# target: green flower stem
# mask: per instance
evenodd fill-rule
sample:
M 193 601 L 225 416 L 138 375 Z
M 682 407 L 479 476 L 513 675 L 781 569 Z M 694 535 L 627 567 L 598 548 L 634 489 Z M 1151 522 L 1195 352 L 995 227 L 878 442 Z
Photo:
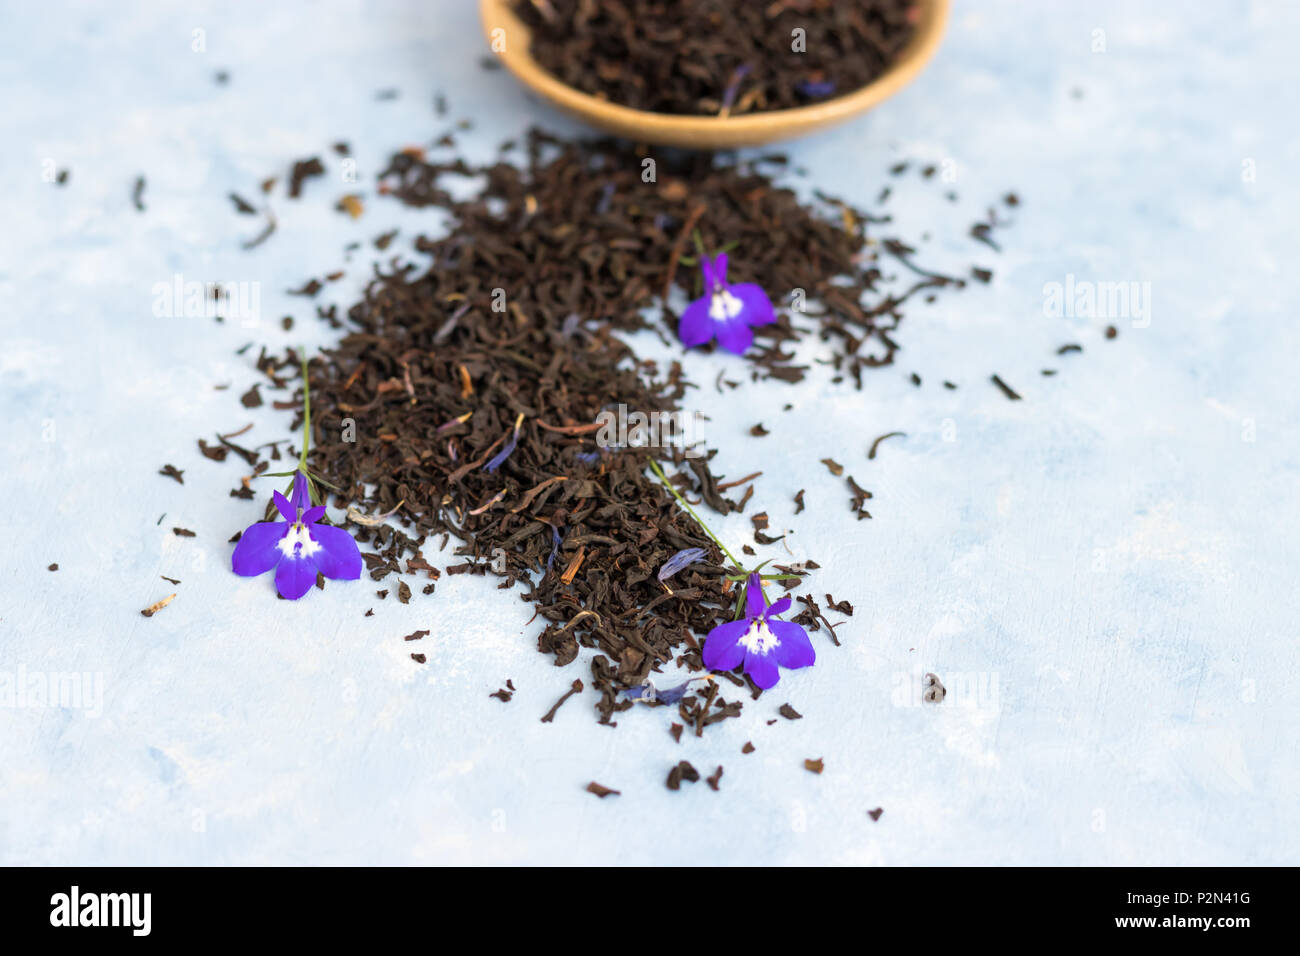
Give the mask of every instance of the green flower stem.
M 661 482 L 678 502 L 691 516 L 697 523 L 731 561 L 734 566 L 743 570 L 743 566 L 711 530 L 690 505 L 678 492 L 669 481 L 661 468 L 655 459 L 650 458 L 649 462 L 652 469 Z

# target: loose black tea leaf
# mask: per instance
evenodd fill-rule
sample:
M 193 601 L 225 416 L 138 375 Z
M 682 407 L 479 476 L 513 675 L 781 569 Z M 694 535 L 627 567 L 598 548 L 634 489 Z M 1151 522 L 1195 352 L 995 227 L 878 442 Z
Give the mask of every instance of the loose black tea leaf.
M 277 226 L 277 221 L 269 209 L 266 212 L 266 223 L 262 231 L 253 238 L 242 243 L 242 248 L 246 250 L 250 250 L 259 246 L 269 238 L 276 230 Z
M 313 297 L 323 288 L 323 284 L 318 280 L 312 279 L 296 290 L 289 290 L 288 294 L 298 296 Z
M 793 708 L 789 703 L 784 703 L 779 709 L 779 713 L 788 720 L 794 720 L 801 719 L 802 715 Z
M 869 817 L 874 821 L 878 821 L 883 813 L 883 809 L 879 807 L 868 811 L 867 812 Z
M 688 761 L 682 760 L 670 770 L 667 780 L 667 786 L 669 790 L 679 791 L 682 781 L 697 782 L 700 778 L 698 771 Z
M 174 527 L 173 531 L 176 536 L 183 537 L 195 537 L 196 533 L 191 530 L 179 527 Z
M 572 684 L 569 690 L 563 694 L 541 719 L 541 722 L 548 723 L 553 722 L 555 715 L 563 704 L 572 696 L 583 691 L 584 685 L 580 679 L 575 679 Z
M 47 570 L 51 572 L 55 572 L 59 570 L 59 566 L 57 563 L 53 563 L 48 566 Z
M 299 198 L 304 182 L 308 179 L 324 175 L 325 168 L 319 157 L 311 157 L 311 158 L 295 162 L 291 169 L 289 180 L 288 194 L 290 198 Z
M 829 593 L 825 595 L 827 606 L 834 610 L 847 616 L 852 616 L 854 611 L 853 606 L 846 600 L 836 602 Z
M 805 769 L 816 774 L 821 774 L 824 769 L 824 762 L 821 757 L 816 759 L 804 759 L 804 765 Z
M 228 196 L 238 213 L 242 215 L 256 215 L 258 211 L 256 207 L 244 199 L 238 194 L 234 192 L 230 192 Z
M 875 459 L 880 444 L 887 439 L 893 437 L 906 437 L 905 433 L 898 431 L 894 431 L 881 435 L 872 442 L 867 457 L 870 461 Z
M 141 611 L 142 616 L 149 618 L 172 602 L 177 595 L 174 593 L 167 597 L 149 606 Z
M 992 383 L 998 387 L 1009 400 L 1017 401 L 1021 400 L 1021 396 L 1001 379 L 998 375 L 994 374 L 991 378 Z
M 620 791 L 606 787 L 592 780 L 586 787 L 587 792 L 591 793 L 602 799 L 611 795 L 620 795 Z
M 792 620 L 811 631 L 817 631 L 824 625 L 831 635 L 832 641 L 837 646 L 841 645 L 833 625 L 824 616 L 818 604 L 812 595 L 801 595 L 796 598 L 796 602 L 804 605 L 805 609 L 795 616 Z
M 183 484 L 183 470 L 177 469 L 174 465 L 166 464 L 160 469 L 159 474 L 165 476 L 173 478 L 179 483 Z
M 866 501 L 874 497 L 871 492 L 860 487 L 852 476 L 847 476 L 846 481 L 851 492 L 850 506 L 860 520 L 872 518 L 865 506 Z

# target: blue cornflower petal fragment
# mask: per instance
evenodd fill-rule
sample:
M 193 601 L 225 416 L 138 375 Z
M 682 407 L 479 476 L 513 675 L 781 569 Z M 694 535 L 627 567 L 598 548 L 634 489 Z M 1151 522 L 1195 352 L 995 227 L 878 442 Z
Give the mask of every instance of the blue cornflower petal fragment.
M 502 450 L 498 453 L 484 465 L 483 470 L 491 473 L 496 471 L 510 456 L 516 449 L 521 426 L 524 417 L 521 413 L 517 418 L 514 426 Z
M 556 556 L 562 543 L 562 539 L 558 531 L 553 526 L 551 527 L 553 542 L 552 548 L 546 564 L 546 572 L 549 573 L 551 569 Z
M 705 666 L 713 670 L 731 670 L 740 665 L 758 688 L 765 690 L 777 685 L 780 677 L 780 668 L 797 669 L 815 664 L 815 652 L 805 630 L 798 624 L 777 619 L 776 615 L 788 609 L 792 602 L 788 596 L 768 606 L 762 593 L 760 577 L 756 573 L 750 575 L 746 587 L 746 617 L 716 626 L 706 637 L 702 655 Z
M 797 91 L 808 98 L 824 98 L 834 94 L 837 85 L 832 81 L 810 81 L 802 82 L 796 85 Z
M 688 566 L 704 559 L 706 552 L 701 548 L 688 548 L 677 552 L 666 561 L 660 569 L 657 575 L 657 579 L 662 582 Z
M 648 703 L 658 703 L 668 705 L 677 703 L 689 692 L 691 684 L 695 681 L 712 678 L 694 677 L 672 687 L 660 689 L 649 679 L 640 684 L 621 692 L 627 699 L 638 700 Z
M 311 506 L 310 493 L 305 476 L 298 471 L 289 500 L 277 491 L 273 495 L 277 509 L 286 520 L 282 522 L 258 522 L 243 532 L 232 556 L 232 570 L 242 576 L 257 576 L 274 569 L 277 590 L 285 599 L 296 600 L 306 594 L 315 582 L 318 573 L 335 580 L 357 580 L 360 576 L 363 563 L 355 540 L 343 529 L 318 523 L 325 515 L 325 505 Z
M 727 280 L 728 255 L 722 253 L 711 259 L 706 255 L 701 256 L 700 262 L 705 295 L 687 305 L 679 322 L 679 337 L 686 348 L 695 347 L 716 339 L 722 348 L 735 354 L 743 354 L 754 341 L 752 327 L 775 322 L 775 310 L 770 299 L 759 285 L 752 283 L 729 284 Z

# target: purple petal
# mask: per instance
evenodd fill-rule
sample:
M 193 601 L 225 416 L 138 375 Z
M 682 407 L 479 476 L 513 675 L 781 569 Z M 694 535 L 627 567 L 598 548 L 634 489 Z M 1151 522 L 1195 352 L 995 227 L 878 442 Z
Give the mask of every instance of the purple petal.
M 357 544 L 351 535 L 344 529 L 328 525 L 313 525 L 310 531 L 311 537 L 322 547 L 312 557 L 316 568 L 328 578 L 339 580 L 357 580 L 360 576 L 363 563 Z
M 743 320 L 743 314 L 728 322 L 715 324 L 718 343 L 724 349 L 737 355 L 743 355 L 752 343 L 754 336 L 751 328 Z
M 816 661 L 815 651 L 805 630 L 799 625 L 792 622 L 770 620 L 766 623 L 780 642 L 771 654 L 781 666 L 790 669 L 795 669 L 810 666 Z
M 319 520 L 324 516 L 326 509 L 324 505 L 308 508 L 302 515 L 301 521 L 305 524 L 311 524 Z
M 769 606 L 764 613 L 764 616 L 770 618 L 783 613 L 788 610 L 791 605 L 792 599 L 788 595 L 781 598 Z
M 298 600 L 315 584 L 317 569 L 316 564 L 313 560 L 301 557 L 300 550 L 296 548 L 294 554 L 284 556 L 277 566 L 275 580 L 277 589 L 282 596 L 290 600 Z
M 703 559 L 706 553 L 703 548 L 687 548 L 679 551 L 668 559 L 660 569 L 657 575 L 657 579 L 662 582 L 684 568 Z
M 684 346 L 688 348 L 705 344 L 713 338 L 715 329 L 709 310 L 711 296 L 706 292 L 705 296 L 690 303 L 683 312 L 679 322 L 679 336 Z
M 712 670 L 733 670 L 744 658 L 744 649 L 738 642 L 749 627 L 749 621 L 744 619 L 717 625 L 706 637 L 702 655 L 705 666 Z
M 310 488 L 307 477 L 302 471 L 295 472 L 294 483 L 289 503 L 295 508 L 307 509 L 311 506 Z
M 298 517 L 298 512 L 295 506 L 282 494 L 278 490 L 273 492 L 273 499 L 276 507 L 285 520 L 291 523 L 297 521 Z
M 282 555 L 277 544 L 289 530 L 288 522 L 261 522 L 252 525 L 243 532 L 232 555 L 232 570 L 237 574 L 250 577 L 262 574 L 276 566 Z
M 717 255 L 714 259 L 712 268 L 714 281 L 717 286 L 726 286 L 729 258 L 727 253 L 723 252 Z
M 775 321 L 775 312 L 772 302 L 761 286 L 753 283 L 741 283 L 729 287 L 729 292 L 743 304 L 737 319 L 750 326 L 764 325 Z
M 761 579 L 757 573 L 750 573 L 746 587 L 746 610 L 749 619 L 760 617 L 764 614 L 766 603 L 762 591 Z
M 779 680 L 779 669 L 774 653 L 765 655 L 753 653 L 746 653 L 744 662 L 745 671 L 753 680 L 756 686 L 763 690 L 771 689 Z
M 703 282 L 703 288 L 707 299 L 715 287 L 715 274 L 713 260 L 705 254 L 701 254 L 700 259 L 700 264 Z

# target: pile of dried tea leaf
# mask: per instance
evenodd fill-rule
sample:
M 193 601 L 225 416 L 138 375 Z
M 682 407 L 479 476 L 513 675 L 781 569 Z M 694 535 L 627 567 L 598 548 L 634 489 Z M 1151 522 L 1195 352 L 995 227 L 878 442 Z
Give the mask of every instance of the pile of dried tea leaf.
M 916 0 L 581 0 L 514 0 L 514 8 L 531 33 L 530 54 L 541 66 L 569 86 L 621 105 L 657 112 L 681 114 L 729 115 L 799 107 L 853 92 L 876 79 L 893 63 L 912 36 L 918 13 Z
M 495 574 L 505 589 L 521 582 L 541 619 L 538 648 L 566 665 L 587 647 L 602 721 L 633 703 L 619 694 L 656 672 L 662 685 L 702 672 L 699 638 L 731 615 L 735 594 L 717 547 L 646 469 L 649 456 L 664 461 L 683 495 L 719 513 L 745 507 L 726 497 L 711 454 L 687 458 L 678 447 L 602 447 L 597 441 L 599 414 L 619 405 L 649 413 L 679 409 L 687 386 L 677 362 L 664 369 L 638 359 L 617 333 L 660 326 L 658 307 L 674 285 L 689 297 L 699 293 L 689 237 L 697 230 L 707 248 L 729 248 L 733 275 L 758 278 L 775 298 L 799 288 L 819 311 L 781 315 L 750 354 L 755 377 L 796 381 L 806 373 L 782 349 L 809 328 L 834 347 L 836 372 L 859 383 L 863 369 L 891 362 L 902 302 L 920 290 L 962 286 L 962 281 L 921 271 L 898 292 L 883 291 L 879 254 L 910 257 L 904 243 L 866 236 L 876 219 L 832 199 L 807 205 L 769 176 L 785 166 L 780 156 L 740 164 L 702 157 L 660 158 L 655 182 L 643 179 L 645 157 L 613 142 L 567 143 L 534 131 L 523 164 L 501 161 L 477 171 L 461 161 L 430 162 L 416 149 L 395 154 L 380 177 L 380 191 L 414 206 L 440 206 L 452 216 L 449 232 L 414 244 L 430 261 L 381 270 L 343 320 L 327 309 L 321 315 L 344 330 L 339 342 L 310 361 L 314 470 L 339 487 L 335 504 L 352 507 L 371 578 L 407 602 L 413 585 L 431 594 L 441 573 Z M 698 728 L 739 713 L 741 705 L 704 681 L 677 703 L 684 722 Z M 454 200 L 442 179 L 481 172 L 485 186 L 469 201 Z M 702 548 L 707 557 L 661 582 L 656 575 L 667 559 L 686 548 Z M 296 360 L 292 352 L 281 360 L 263 355 L 257 365 L 278 385 Z M 797 620 L 815 630 L 828 623 L 810 596 Z M 856 511 L 869 493 L 858 489 L 845 500 Z M 735 687 L 758 693 L 748 679 L 728 674 Z M 361 517 L 392 514 L 384 524 Z

